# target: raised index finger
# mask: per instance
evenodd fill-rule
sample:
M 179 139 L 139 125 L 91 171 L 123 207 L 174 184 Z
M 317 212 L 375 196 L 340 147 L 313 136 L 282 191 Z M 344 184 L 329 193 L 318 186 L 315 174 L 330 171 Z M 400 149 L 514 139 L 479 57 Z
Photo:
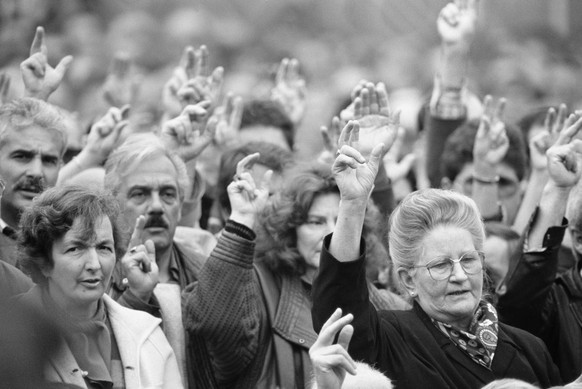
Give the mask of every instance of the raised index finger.
M 136 223 L 132 234 L 129 242 L 129 246 L 130 250 L 131 248 L 139 245 L 142 244 L 143 230 L 144 230 L 145 222 L 145 215 L 141 215 L 136 219 Z
M 43 27 L 42 26 L 38 26 L 36 30 L 34 38 L 31 47 L 30 51 L 30 55 L 40 52 L 46 55 L 46 46 L 44 42 L 45 32 Z
M 238 163 L 236 169 L 236 173 L 239 177 L 242 173 L 249 171 L 252 167 L 258 160 L 260 158 L 260 154 L 257 152 L 258 153 L 251 154 L 245 157 L 240 161 Z

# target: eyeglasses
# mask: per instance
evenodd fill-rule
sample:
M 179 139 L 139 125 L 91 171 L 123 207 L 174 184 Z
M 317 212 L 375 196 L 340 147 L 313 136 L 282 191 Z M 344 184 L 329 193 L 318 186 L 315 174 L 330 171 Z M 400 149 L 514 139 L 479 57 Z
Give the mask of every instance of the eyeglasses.
M 413 266 L 413 268 L 417 268 L 424 267 L 428 270 L 429 274 L 433 280 L 438 281 L 448 279 L 452 274 L 455 263 L 459 263 L 465 273 L 470 275 L 480 273 L 483 268 L 483 262 L 485 257 L 483 252 L 475 251 L 464 253 L 459 259 L 454 259 L 447 257 L 440 257 L 435 259 L 424 265 Z

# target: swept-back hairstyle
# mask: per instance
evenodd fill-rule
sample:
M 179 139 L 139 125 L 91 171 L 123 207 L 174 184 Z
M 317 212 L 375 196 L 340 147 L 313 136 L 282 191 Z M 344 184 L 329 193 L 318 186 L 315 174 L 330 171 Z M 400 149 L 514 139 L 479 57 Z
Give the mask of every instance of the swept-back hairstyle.
M 179 156 L 165 147 L 161 141 L 156 135 L 149 133 L 138 133 L 131 135 L 118 147 L 113 152 L 106 161 L 105 168 L 105 188 L 111 191 L 115 195 L 117 195 L 124 178 L 145 161 L 154 159 L 160 157 L 167 157 L 171 162 L 177 171 L 180 200 L 183 201 L 185 197 L 190 195 L 190 182 L 185 164 Z
M 389 253 L 396 267 L 412 267 L 422 254 L 422 241 L 430 231 L 439 226 L 455 226 L 468 231 L 471 235 L 476 249 L 482 252 L 485 238 L 485 228 L 478 208 L 474 201 L 465 195 L 450 190 L 434 189 L 426 189 L 411 193 L 404 198 L 391 215 L 389 221 Z
M 32 206 L 25 211 L 21 217 L 17 240 L 20 263 L 25 273 L 29 274 L 35 283 L 42 284 L 48 282 L 41 270 L 53 268 L 54 264 L 52 256 L 52 248 L 55 241 L 63 236 L 70 230 L 77 219 L 82 223 L 81 239 L 90 240 L 95 236 L 95 222 L 101 217 L 107 217 L 111 222 L 113 234 L 115 253 L 117 258 L 121 258 L 125 252 L 126 248 L 118 203 L 114 197 L 107 192 L 99 191 L 94 188 L 89 189 L 78 186 L 66 185 L 50 188 L 34 199 Z
M 0 106 L 0 147 L 4 144 L 9 129 L 10 130 L 17 132 L 23 129 L 35 126 L 48 130 L 55 130 L 61 136 L 60 158 L 64 154 L 67 144 L 67 134 L 65 118 L 60 109 L 50 104 L 38 99 L 30 98 L 18 98 Z

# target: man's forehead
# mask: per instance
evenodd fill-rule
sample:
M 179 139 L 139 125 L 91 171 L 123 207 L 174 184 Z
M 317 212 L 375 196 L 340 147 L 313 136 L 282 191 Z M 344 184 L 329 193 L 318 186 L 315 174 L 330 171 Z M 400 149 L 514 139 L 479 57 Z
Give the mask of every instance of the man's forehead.
M 11 129 L 7 129 L 2 136 L 0 142 L 0 148 L 5 148 L 11 150 L 18 150 L 34 152 L 40 152 L 43 154 L 51 154 L 60 155 L 66 146 L 62 135 L 57 129 L 47 129 L 34 126 L 17 130 Z

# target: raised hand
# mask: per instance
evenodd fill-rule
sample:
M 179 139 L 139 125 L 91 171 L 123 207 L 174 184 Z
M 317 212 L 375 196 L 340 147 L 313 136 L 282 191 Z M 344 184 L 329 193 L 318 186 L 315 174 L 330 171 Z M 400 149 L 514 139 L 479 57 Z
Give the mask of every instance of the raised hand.
M 140 85 L 140 81 L 138 77 L 131 74 L 131 58 L 125 53 L 117 53 L 114 57 L 107 77 L 103 86 L 103 94 L 104 98 L 109 105 L 115 107 L 120 107 L 134 103 L 138 93 Z
M 350 121 L 342 130 L 339 141 L 340 148 L 337 156 L 332 166 L 332 173 L 340 190 L 340 195 L 342 200 L 367 202 L 373 188 L 375 180 L 384 151 L 385 145 L 382 143 L 377 144 L 372 150 L 367 161 L 360 151 L 360 146 L 359 137 L 360 127 L 358 121 Z M 392 145 L 389 142 L 388 148 Z
M 193 64 L 190 52 L 187 57 L 186 64 L 184 68 L 188 79 L 186 83 L 178 90 L 177 95 L 183 105 L 189 105 L 196 104 L 202 101 L 210 101 L 208 109 L 211 112 L 218 104 L 223 83 L 224 71 L 223 67 L 217 67 L 210 74 L 208 60 L 209 55 L 206 46 L 202 45 L 194 54 L 195 56 Z
M 233 220 L 252 228 L 258 214 L 265 206 L 267 202 L 269 194 L 269 187 L 272 174 L 271 170 L 266 171 L 260 182 L 256 183 L 251 173 L 252 168 L 260 156 L 258 152 L 245 157 L 237 164 L 236 173 L 232 182 L 228 185 L 227 190 L 232 210 L 230 218 Z
M 347 372 L 352 375 L 357 374 L 356 369 L 356 364 L 347 351 L 354 329 L 350 324 L 353 319 L 353 315 L 349 314 L 342 317 L 342 310 L 338 308 L 330 317 L 323 326 L 321 331 L 316 341 L 312 346 L 309 351 L 310 358 L 312 362 L 315 381 L 317 385 L 318 389 L 337 389 L 341 388 Z M 337 343 L 333 343 L 337 335 Z
M 457 0 L 446 5 L 441 11 L 437 20 L 437 28 L 442 41 L 444 44 L 470 43 L 475 33 L 477 16 L 477 0 Z
M 36 30 L 35 36 L 30 49 L 30 55 L 26 60 L 21 63 L 20 67 L 27 96 L 45 100 L 56 90 L 61 83 L 73 59 L 72 55 L 66 56 L 53 68 L 48 63 L 48 52 L 45 40 L 45 33 L 44 28 L 39 26 Z
M 275 80 L 275 85 L 271 92 L 271 99 L 280 103 L 291 120 L 296 126 L 300 123 L 304 116 L 306 108 L 306 84 L 305 79 L 299 74 L 299 60 L 284 58 L 281 62 L 278 69 Z
M 123 272 L 126 278 L 131 292 L 143 301 L 148 302 L 155 287 L 159 282 L 159 269 L 156 260 L 154 243 L 150 240 L 143 242 L 143 231 L 145 223 L 145 216 L 141 215 L 136 219 L 136 223 L 129 243 L 128 250 L 121 261 Z
M 557 187 L 566 188 L 571 188 L 579 181 L 582 171 L 582 140 L 576 138 L 582 128 L 582 113 L 578 112 L 574 114 L 571 114 L 565 122 L 565 127 L 561 132 L 555 144 L 549 148 L 546 154 L 548 170 L 551 179 Z
M 484 113 L 482 116 L 476 136 L 473 151 L 473 158 L 476 165 L 485 164 L 489 167 L 497 166 L 503 159 L 509 149 L 509 141 L 506 133 L 505 126 L 502 120 L 506 102 L 504 98 L 500 99 L 497 105 L 493 105 L 491 96 L 487 95 L 484 101 Z
M 213 141 L 215 127 L 205 125 L 208 114 L 207 110 L 209 103 L 204 101 L 194 105 L 186 106 L 178 117 L 167 121 L 162 124 L 161 139 L 168 148 L 175 151 L 184 161 L 189 161 L 198 157 L 203 150 Z
M 529 142 L 530 160 L 530 164 L 533 171 L 547 171 L 547 158 L 546 153 L 550 147 L 556 143 L 562 130 L 571 126 L 574 116 L 569 116 L 567 122 L 567 107 L 565 104 L 561 104 L 558 109 L 558 113 L 554 108 L 549 108 L 544 123 L 544 129 L 533 137 Z
M 359 137 L 359 151 L 364 155 L 370 154 L 375 147 L 381 143 L 391 146 L 397 134 L 399 126 L 399 112 L 393 112 L 389 106 L 388 95 L 384 83 L 379 83 L 375 85 L 372 83 L 367 83 L 354 100 L 354 119 L 358 121 L 360 126 Z
M 114 107 L 110 108 L 104 116 L 92 126 L 88 136 L 86 145 L 82 152 L 82 158 L 89 158 L 88 165 L 98 165 L 107 159 L 114 148 L 118 145 L 122 131 L 128 124 L 128 120 L 130 107 L 127 105 L 120 109 Z
M 11 79 L 9 75 L 5 73 L 1 73 L 0 76 L 0 106 L 4 104 L 9 101 L 8 94 L 9 94 L 10 86 Z
M 215 143 L 220 147 L 227 148 L 238 141 L 238 136 L 241 124 L 243 108 L 242 98 L 239 96 L 235 96 L 229 91 L 222 105 L 215 110 L 213 115 L 209 121 L 208 126 L 215 126 Z

